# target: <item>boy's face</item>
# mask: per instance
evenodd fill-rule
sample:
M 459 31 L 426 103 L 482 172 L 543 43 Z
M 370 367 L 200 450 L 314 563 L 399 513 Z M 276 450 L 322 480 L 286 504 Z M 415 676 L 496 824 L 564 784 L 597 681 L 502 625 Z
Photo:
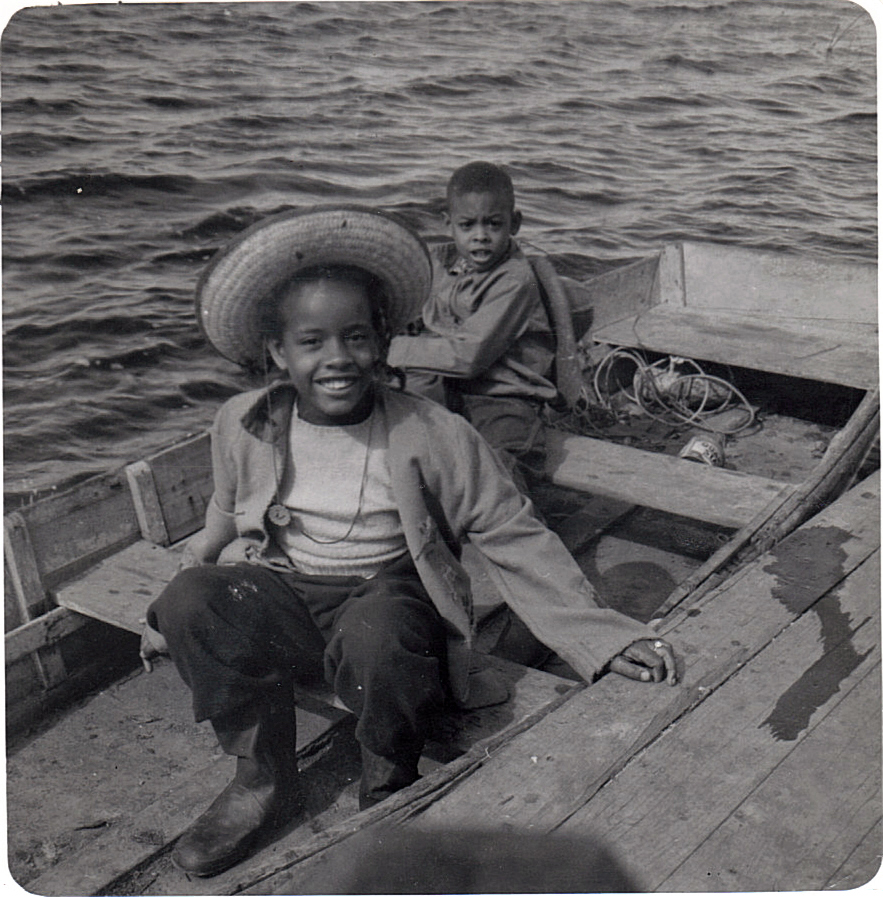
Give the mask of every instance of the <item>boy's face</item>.
M 380 355 L 379 340 L 372 321 L 371 304 L 364 288 L 347 280 L 320 279 L 296 285 L 282 298 L 280 312 L 285 327 L 281 339 L 271 341 L 269 348 L 274 361 L 287 371 L 298 392 L 298 412 L 302 419 L 317 425 L 341 425 L 359 422 L 369 414 L 373 397 L 373 372 Z
M 492 192 L 471 192 L 452 196 L 447 216 L 455 244 L 460 255 L 469 260 L 479 272 L 490 270 L 502 259 L 509 245 L 509 238 L 517 232 L 521 222 L 521 213 L 515 210 L 504 194 Z

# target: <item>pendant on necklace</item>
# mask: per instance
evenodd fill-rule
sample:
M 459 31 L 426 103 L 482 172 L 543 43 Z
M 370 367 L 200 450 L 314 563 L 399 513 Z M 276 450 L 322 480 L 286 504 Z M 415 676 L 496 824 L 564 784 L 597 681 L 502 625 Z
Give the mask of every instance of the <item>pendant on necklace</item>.
M 292 517 L 291 513 L 287 507 L 277 503 L 273 503 L 268 510 L 268 519 L 275 525 L 281 527 L 286 527 L 291 523 Z

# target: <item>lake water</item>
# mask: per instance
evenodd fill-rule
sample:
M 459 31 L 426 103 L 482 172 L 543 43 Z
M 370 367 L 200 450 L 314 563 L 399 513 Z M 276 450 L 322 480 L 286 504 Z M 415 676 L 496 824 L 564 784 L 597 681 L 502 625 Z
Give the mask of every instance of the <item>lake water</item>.
M 232 235 L 269 212 L 340 200 L 397 210 L 425 233 L 437 233 L 445 181 L 452 168 L 476 158 L 499 162 L 510 168 L 525 218 L 521 236 L 575 275 L 597 272 L 678 239 L 708 240 L 834 259 L 876 260 L 876 46 L 872 19 L 860 6 L 839 0 L 566 0 L 495 2 L 155 4 L 32 7 L 13 16 L 2 37 L 4 446 L 7 495 L 12 502 L 49 486 L 115 467 L 208 424 L 222 399 L 251 384 L 235 366 L 215 356 L 196 331 L 192 302 L 194 284 L 208 257 Z

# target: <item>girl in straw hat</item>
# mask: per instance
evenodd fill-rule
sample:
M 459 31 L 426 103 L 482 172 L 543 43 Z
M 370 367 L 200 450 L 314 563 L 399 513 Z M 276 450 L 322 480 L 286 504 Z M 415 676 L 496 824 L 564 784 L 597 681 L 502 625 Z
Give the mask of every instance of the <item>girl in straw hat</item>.
M 157 653 L 168 652 L 192 692 L 195 718 L 210 720 L 224 751 L 238 758 L 234 780 L 178 841 L 172 859 L 185 873 L 215 875 L 247 856 L 259 839 L 291 819 L 301 808 L 296 765 L 293 684 L 323 677 L 358 719 L 356 733 L 362 752 L 361 807 L 368 807 L 416 780 L 418 759 L 432 718 L 450 698 L 464 708 L 505 701 L 506 688 L 488 671 L 475 672 L 471 663 L 472 615 L 468 580 L 459 562 L 460 544 L 467 539 L 483 554 L 510 606 L 530 629 L 588 681 L 608 669 L 642 681 L 677 681 L 672 649 L 641 624 L 596 604 L 593 590 L 559 540 L 541 524 L 491 449 L 461 416 L 395 388 L 383 358 L 389 334 L 408 319 L 429 291 L 430 263 L 423 241 L 392 217 L 361 208 L 332 208 L 274 216 L 251 228 L 213 259 L 197 288 L 197 311 L 204 334 L 225 357 L 255 368 L 274 362 L 287 376 L 271 385 L 232 398 L 219 411 L 212 430 L 214 489 L 203 530 L 189 541 L 183 568 L 149 609 L 142 651 L 146 667 Z

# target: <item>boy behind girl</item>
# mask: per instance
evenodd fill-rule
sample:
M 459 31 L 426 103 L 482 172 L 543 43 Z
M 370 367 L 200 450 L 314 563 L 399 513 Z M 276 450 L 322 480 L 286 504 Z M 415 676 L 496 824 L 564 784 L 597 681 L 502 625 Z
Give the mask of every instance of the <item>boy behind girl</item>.
M 388 359 L 391 366 L 405 370 L 407 390 L 433 399 L 464 415 L 499 454 L 519 485 L 525 487 L 519 467 L 535 470 L 542 466 L 544 443 L 540 411 L 544 402 L 555 399 L 556 389 L 550 378 L 556 343 L 530 264 L 514 240 L 521 223 L 521 213 L 516 209 L 512 180 L 501 167 L 485 162 L 472 162 L 456 170 L 448 181 L 446 218 L 454 242 L 432 246 L 432 293 L 423 306 L 417 335 L 400 335 L 392 339 Z

